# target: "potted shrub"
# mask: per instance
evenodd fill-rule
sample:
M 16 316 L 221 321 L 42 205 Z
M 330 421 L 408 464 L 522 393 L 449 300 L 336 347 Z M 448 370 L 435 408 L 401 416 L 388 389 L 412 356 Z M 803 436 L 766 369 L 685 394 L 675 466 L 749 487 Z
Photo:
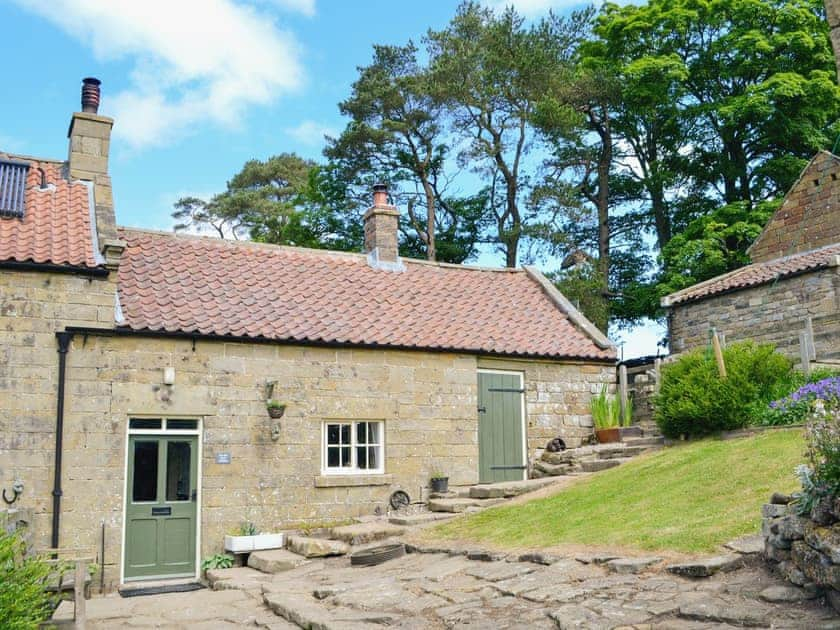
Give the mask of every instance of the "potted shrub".
M 431 492 L 438 493 L 444 493 L 448 492 L 448 476 L 438 470 L 432 473 L 430 480 L 430 484 Z
M 278 419 L 282 417 L 285 411 L 286 405 L 285 403 L 274 399 L 269 399 L 266 404 L 266 406 L 268 413 L 271 418 Z
M 238 535 L 225 535 L 225 550 L 235 553 L 242 553 L 260 550 L 282 548 L 285 542 L 285 535 L 282 533 L 258 533 L 256 526 L 250 522 L 246 522 L 241 525 Z
M 599 395 L 593 398 L 591 404 L 591 408 L 596 437 L 599 443 L 611 443 L 620 441 L 620 410 L 618 400 L 613 396 L 608 395 L 607 390 L 607 385 L 604 385 Z

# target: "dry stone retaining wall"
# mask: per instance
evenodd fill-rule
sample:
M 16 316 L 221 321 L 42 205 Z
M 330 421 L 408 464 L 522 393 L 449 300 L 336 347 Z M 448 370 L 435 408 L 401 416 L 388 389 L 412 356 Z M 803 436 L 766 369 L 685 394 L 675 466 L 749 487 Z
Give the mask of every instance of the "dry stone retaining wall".
M 764 505 L 762 511 L 762 531 L 765 541 L 765 556 L 788 581 L 807 590 L 819 589 L 823 590 L 829 603 L 840 613 L 840 521 L 840 499 L 835 500 L 833 506 L 819 508 L 815 521 L 812 517 L 797 515 L 792 505 L 785 503 L 790 497 L 778 498 L 774 495 L 775 502 Z

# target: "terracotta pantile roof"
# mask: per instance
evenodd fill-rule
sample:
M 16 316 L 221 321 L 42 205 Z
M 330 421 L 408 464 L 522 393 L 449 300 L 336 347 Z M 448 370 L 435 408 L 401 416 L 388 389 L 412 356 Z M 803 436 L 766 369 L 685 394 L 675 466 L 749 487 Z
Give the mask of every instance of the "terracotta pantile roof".
M 80 182 L 70 182 L 62 176 L 63 163 L 13 156 L 15 159 L 29 162 L 26 184 L 24 218 L 0 217 L 0 261 L 28 262 L 87 267 L 99 266 L 93 243 L 88 187 Z M 42 191 L 39 168 L 44 170 L 47 187 Z
M 694 301 L 722 293 L 772 282 L 778 279 L 808 271 L 834 266 L 840 266 L 840 242 L 829 246 L 776 259 L 771 261 L 754 263 L 731 272 L 686 288 L 662 298 L 662 306 L 669 306 Z
M 405 261 L 405 272 L 397 273 L 371 268 L 362 255 L 300 249 L 128 229 L 119 230 L 127 245 L 119 267 L 119 295 L 125 326 L 130 329 L 249 337 L 307 343 L 336 343 L 461 351 L 502 355 L 611 360 L 615 358 L 614 347 L 601 347 L 572 321 L 576 314 L 564 312 L 530 273 L 522 270 L 493 270 Z

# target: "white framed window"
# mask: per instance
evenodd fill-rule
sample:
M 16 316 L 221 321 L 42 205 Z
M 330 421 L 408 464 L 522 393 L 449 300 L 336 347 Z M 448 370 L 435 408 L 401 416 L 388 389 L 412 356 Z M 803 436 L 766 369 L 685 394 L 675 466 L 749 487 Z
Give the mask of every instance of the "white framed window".
M 384 472 L 384 421 L 325 421 L 323 427 L 322 471 L 326 474 L 375 474 Z

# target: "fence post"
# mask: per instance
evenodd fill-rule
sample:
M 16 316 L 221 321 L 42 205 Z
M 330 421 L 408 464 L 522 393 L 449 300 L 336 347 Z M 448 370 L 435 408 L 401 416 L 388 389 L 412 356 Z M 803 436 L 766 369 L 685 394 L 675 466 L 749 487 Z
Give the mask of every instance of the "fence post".
M 85 591 L 87 572 L 86 562 L 78 559 L 75 563 L 74 588 L 74 597 L 75 615 L 74 613 L 75 627 L 78 630 L 85 630 L 86 621 L 85 596 Z
M 623 364 L 619 366 L 619 392 L 620 414 L 620 424 L 623 424 L 626 413 L 628 397 L 628 384 L 627 369 L 626 365 Z
M 712 344 L 715 358 L 717 362 L 719 373 L 722 379 L 726 379 L 727 377 L 726 369 L 721 347 L 717 333 L 713 328 L 712 335 Z
M 800 350 L 800 357 L 802 365 L 802 370 L 806 377 L 810 376 L 810 351 L 807 336 L 807 332 L 802 332 L 799 334 Z
M 814 337 L 812 319 L 810 316 L 806 318 L 806 332 L 808 343 L 808 349 L 809 359 L 812 361 L 816 361 L 816 354 Z

